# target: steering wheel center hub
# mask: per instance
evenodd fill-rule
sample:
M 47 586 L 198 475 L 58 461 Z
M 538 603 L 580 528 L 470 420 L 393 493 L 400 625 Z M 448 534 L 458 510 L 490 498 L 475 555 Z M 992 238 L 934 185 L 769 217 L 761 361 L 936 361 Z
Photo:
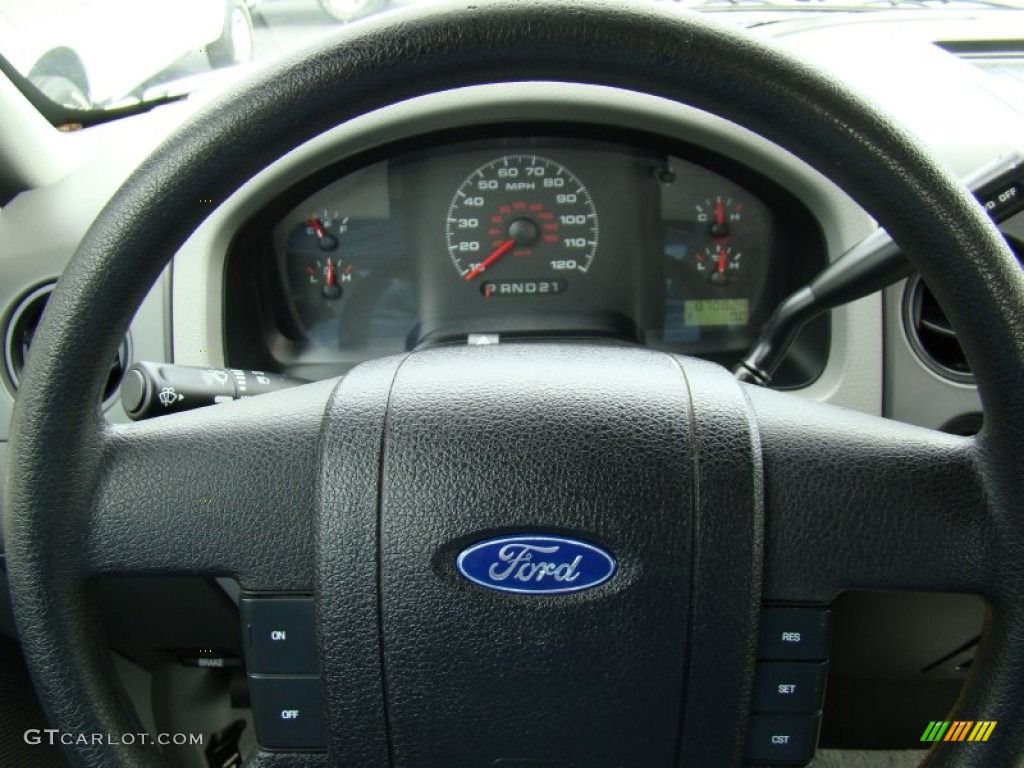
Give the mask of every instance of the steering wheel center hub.
M 694 603 L 691 596 L 699 503 L 698 429 L 683 367 L 672 356 L 635 349 L 526 345 L 435 350 L 410 356 L 401 364 L 358 370 L 339 387 L 327 420 L 318 531 L 320 643 L 332 722 L 344 723 L 359 715 L 351 678 L 369 667 L 378 672 L 392 749 L 412 765 L 488 765 L 499 759 L 561 759 L 568 765 L 628 764 L 642 754 L 650 765 L 671 765 L 679 743 Z M 375 439 L 364 439 L 363 477 L 353 477 L 353 444 L 370 434 L 365 400 L 371 387 L 377 392 Z M 716 483 L 747 488 L 750 464 L 717 461 Z M 721 439 L 735 426 L 731 445 L 750 444 L 744 419 L 714 418 Z M 358 584 L 345 571 L 354 562 L 375 564 Z M 721 398 L 713 408 L 742 413 L 740 399 Z M 353 488 L 363 488 L 362 514 L 353 517 Z

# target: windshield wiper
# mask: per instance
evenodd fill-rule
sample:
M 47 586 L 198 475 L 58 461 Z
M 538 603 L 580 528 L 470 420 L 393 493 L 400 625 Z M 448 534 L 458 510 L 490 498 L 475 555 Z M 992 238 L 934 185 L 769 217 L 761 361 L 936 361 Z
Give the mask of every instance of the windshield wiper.
M 74 130 L 149 111 L 155 107 L 184 99 L 186 94 L 175 94 L 163 95 L 151 101 L 139 102 L 107 109 L 76 109 L 59 104 L 46 96 L 0 54 L 0 76 L 7 77 L 32 105 L 54 126 L 61 130 Z

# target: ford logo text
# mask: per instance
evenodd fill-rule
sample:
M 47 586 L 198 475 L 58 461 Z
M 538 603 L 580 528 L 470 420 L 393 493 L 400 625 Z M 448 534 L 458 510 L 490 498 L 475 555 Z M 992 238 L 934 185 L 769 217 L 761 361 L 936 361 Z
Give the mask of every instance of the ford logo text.
M 609 580 L 616 573 L 617 563 L 611 554 L 594 545 L 580 540 L 558 536 L 520 535 L 490 539 L 479 542 L 461 552 L 456 563 L 459 573 L 468 580 L 485 588 L 506 592 L 524 594 L 561 594 L 581 591 L 595 587 Z

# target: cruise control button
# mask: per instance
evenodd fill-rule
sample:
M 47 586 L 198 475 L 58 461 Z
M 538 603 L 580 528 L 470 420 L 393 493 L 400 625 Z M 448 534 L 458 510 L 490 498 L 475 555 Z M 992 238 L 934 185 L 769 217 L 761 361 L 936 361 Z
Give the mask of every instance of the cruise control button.
M 762 611 L 759 634 L 758 658 L 763 659 L 792 660 L 822 660 L 826 658 L 827 650 L 827 635 L 829 611 L 817 609 L 797 608 L 770 608 Z
M 811 761 L 815 754 L 820 723 L 820 716 L 796 716 L 752 715 L 749 721 L 746 749 L 746 759 L 751 762 L 773 764 L 803 765 Z
M 249 672 L 265 674 L 316 674 L 317 670 L 314 624 L 314 601 L 309 598 L 242 598 L 241 605 L 246 661 Z
M 263 747 L 271 749 L 322 749 L 326 747 L 326 735 L 322 710 L 320 683 L 317 677 L 265 677 L 253 675 L 249 679 L 253 716 L 255 724 L 257 739 Z
M 776 713 L 815 713 L 821 709 L 826 669 L 826 663 L 802 662 L 759 662 L 755 670 L 751 708 L 755 712 Z

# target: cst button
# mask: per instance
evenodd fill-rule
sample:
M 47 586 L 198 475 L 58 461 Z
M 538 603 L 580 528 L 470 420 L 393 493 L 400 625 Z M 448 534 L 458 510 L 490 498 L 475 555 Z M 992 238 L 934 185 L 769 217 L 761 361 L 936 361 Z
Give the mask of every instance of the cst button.
M 791 716 L 751 715 L 749 722 L 746 749 L 746 759 L 751 762 L 772 764 L 803 765 L 811 761 L 815 755 L 820 720 L 819 716 Z

